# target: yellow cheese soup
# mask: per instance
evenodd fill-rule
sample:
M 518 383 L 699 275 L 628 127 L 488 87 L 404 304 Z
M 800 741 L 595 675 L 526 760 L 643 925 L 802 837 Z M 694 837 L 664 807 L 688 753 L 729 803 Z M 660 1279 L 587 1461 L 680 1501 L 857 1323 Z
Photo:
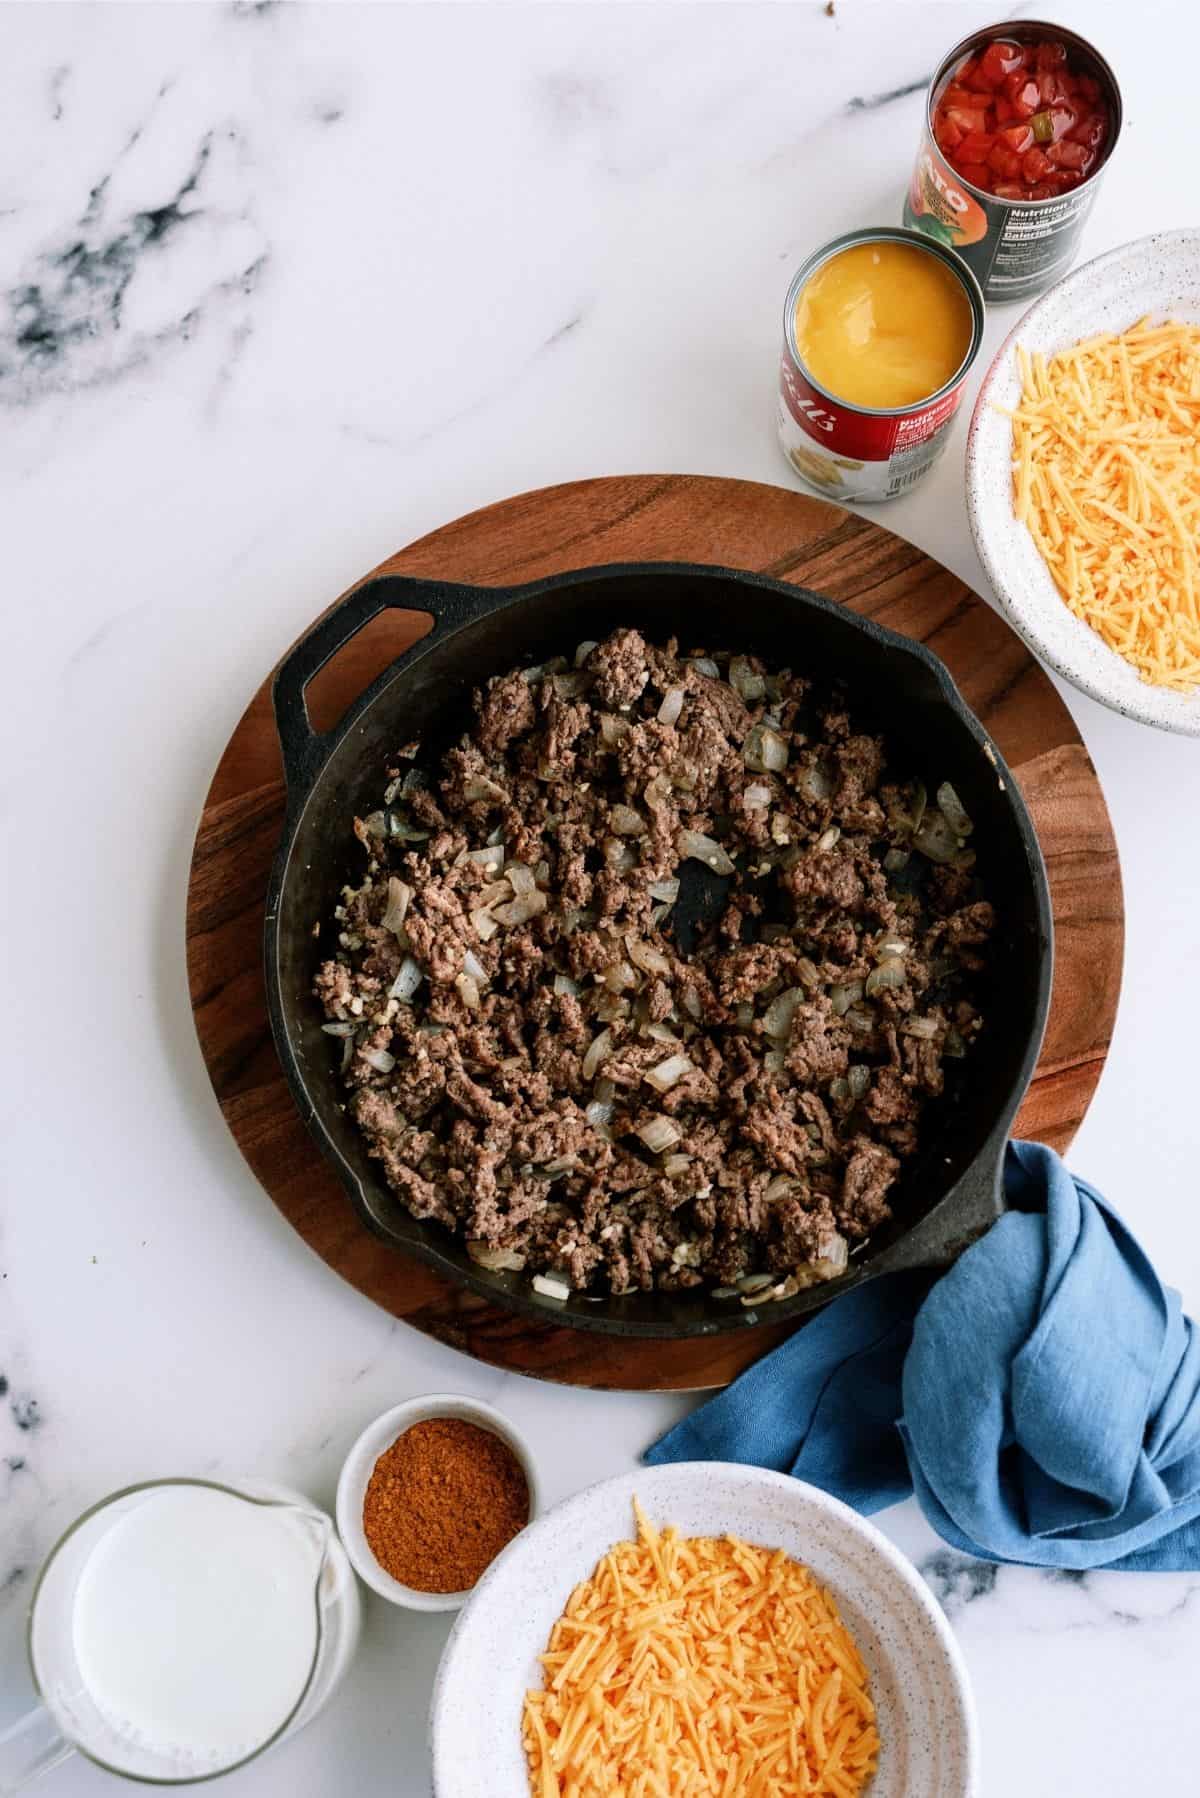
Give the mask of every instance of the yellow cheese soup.
M 962 364 L 971 342 L 973 321 L 965 286 L 938 257 L 910 244 L 877 240 L 848 247 L 821 265 L 803 287 L 795 307 L 795 339 L 800 361 L 811 376 L 833 396 L 861 408 L 892 410 L 922 401 L 947 384 Z

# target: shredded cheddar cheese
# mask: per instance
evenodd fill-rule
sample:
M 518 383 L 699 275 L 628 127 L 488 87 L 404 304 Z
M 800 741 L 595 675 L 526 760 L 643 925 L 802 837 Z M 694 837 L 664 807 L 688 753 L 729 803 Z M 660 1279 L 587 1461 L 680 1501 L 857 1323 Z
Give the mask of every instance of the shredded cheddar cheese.
M 543 1655 L 544 1686 L 527 1694 L 522 1732 L 534 1798 L 856 1798 L 872 1775 L 879 1748 L 867 1671 L 829 1593 L 789 1556 L 732 1538 L 681 1538 L 672 1527 L 659 1533 L 635 1503 L 638 1539 L 617 1544 L 572 1595 Z
M 1097 336 L 1047 358 L 1017 349 L 1023 396 L 1012 418 L 1015 515 L 1026 524 L 1066 604 L 1152 684 L 1187 692 L 1200 683 L 1200 574 L 1195 541 L 1200 518 L 1200 328 L 1175 322 L 1153 325 L 1145 317 L 1124 333 Z

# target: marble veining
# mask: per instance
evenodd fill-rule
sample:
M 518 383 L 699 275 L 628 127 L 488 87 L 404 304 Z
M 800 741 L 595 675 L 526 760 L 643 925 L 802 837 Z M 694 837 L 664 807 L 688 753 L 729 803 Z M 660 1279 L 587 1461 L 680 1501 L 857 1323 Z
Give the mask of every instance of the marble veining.
M 0 299 L 5 321 L 0 327 L 0 404 L 30 405 L 47 389 L 62 391 L 105 384 L 146 363 L 158 348 L 187 338 L 213 307 L 251 298 L 270 258 L 264 244 L 249 254 L 247 240 L 258 236 L 244 216 L 224 214 L 207 201 L 214 177 L 210 165 L 235 160 L 240 142 L 236 127 L 201 135 L 182 180 L 165 201 L 121 213 L 110 203 L 111 173 L 92 185 L 81 217 L 41 250 Z M 165 318 L 143 320 L 129 303 L 134 282 L 146 284 L 151 264 L 159 281 L 172 283 L 172 303 Z M 176 249 L 200 233 L 206 239 L 202 255 L 180 255 L 179 264 L 193 264 L 182 280 L 175 278 Z M 143 134 L 140 125 L 129 139 L 121 158 L 134 152 Z
M 791 4 L 281 6 L 278 1 L 102 8 L 68 4 L 5 9 L 0 83 L 0 495 L 8 688 L 0 762 L 6 1074 L 0 1102 L 0 1730 L 30 1701 L 22 1631 L 40 1560 L 81 1509 L 117 1486 L 178 1472 L 271 1477 L 330 1504 L 342 1456 L 373 1415 L 419 1392 L 462 1390 L 506 1410 L 538 1454 L 548 1504 L 625 1470 L 690 1400 L 561 1390 L 478 1366 L 384 1317 L 327 1273 L 272 1210 L 233 1149 L 198 1060 L 182 963 L 183 896 L 193 826 L 217 756 L 265 668 L 334 595 L 399 544 L 509 492 L 593 474 L 682 470 L 786 483 L 770 419 L 781 309 L 790 270 L 838 232 L 897 219 L 919 131 L 924 80 L 956 37 L 996 15 L 982 0 L 796 0 Z M 1200 1576 L 1063 1575 L 975 1562 L 945 1548 L 910 1504 L 875 1520 L 918 1566 L 962 1644 L 981 1716 L 984 1798 L 1172 1790 L 1199 1757 Z M 1129 933 L 1123 1005 L 1106 1077 L 1070 1158 L 1127 1216 L 1194 1314 L 1200 1307 L 1189 988 L 1200 979 L 1194 916 L 1200 837 L 1180 824 L 1192 749 L 1065 692 L 1105 785 L 1121 849 Z M 228 1798 L 429 1798 L 424 1719 L 446 1624 L 372 1606 L 358 1665 L 332 1708 L 291 1745 L 227 1781 Z M 1129 127 L 1086 227 L 1081 258 L 1195 217 L 1189 161 L 1178 135 L 1193 109 L 1200 17 L 1160 0 L 1063 0 L 1055 14 L 1101 43 L 1124 83 Z M 962 431 L 932 477 L 879 518 L 982 588 L 962 502 Z M 46 1779 L 46 1798 L 102 1798 L 112 1783 L 76 1761 Z M 980 372 L 1015 319 L 1000 309 L 989 319 Z M 1129 1729 L 1134 1715 L 1170 1715 L 1170 1731 Z

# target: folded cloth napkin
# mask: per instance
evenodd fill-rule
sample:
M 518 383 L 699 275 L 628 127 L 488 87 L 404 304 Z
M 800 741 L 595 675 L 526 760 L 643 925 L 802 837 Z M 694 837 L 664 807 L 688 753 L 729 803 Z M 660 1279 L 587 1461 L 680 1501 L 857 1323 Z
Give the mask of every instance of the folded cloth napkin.
M 1016 1142 L 1006 1151 L 1005 1190 L 1011 1209 L 943 1275 L 884 1275 L 836 1301 L 646 1452 L 649 1463 L 714 1458 L 790 1471 L 869 1514 L 914 1493 L 931 1524 L 952 1546 L 984 1559 L 1072 1569 L 1199 1570 L 1200 1566 L 1200 1334 L 1112 1208 L 1045 1146 Z

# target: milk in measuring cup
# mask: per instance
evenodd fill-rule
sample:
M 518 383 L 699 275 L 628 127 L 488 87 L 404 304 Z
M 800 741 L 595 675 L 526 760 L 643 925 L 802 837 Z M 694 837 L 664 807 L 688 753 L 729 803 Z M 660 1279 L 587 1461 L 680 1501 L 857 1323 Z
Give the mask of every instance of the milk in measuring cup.
M 76 1662 L 88 1694 L 114 1733 L 130 1743 L 202 1770 L 230 1765 L 254 1751 L 280 1729 L 301 1698 L 312 1671 L 318 1643 L 316 1590 L 324 1546 L 305 1515 L 285 1507 L 252 1505 L 226 1491 L 197 1485 L 160 1488 L 117 1520 L 95 1545 L 79 1576 L 71 1622 Z

